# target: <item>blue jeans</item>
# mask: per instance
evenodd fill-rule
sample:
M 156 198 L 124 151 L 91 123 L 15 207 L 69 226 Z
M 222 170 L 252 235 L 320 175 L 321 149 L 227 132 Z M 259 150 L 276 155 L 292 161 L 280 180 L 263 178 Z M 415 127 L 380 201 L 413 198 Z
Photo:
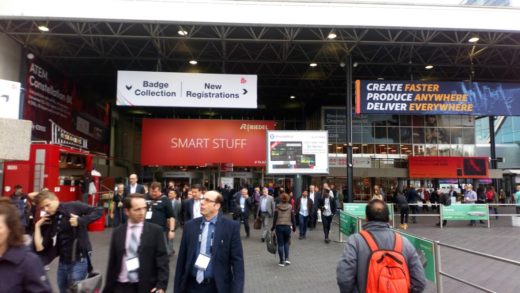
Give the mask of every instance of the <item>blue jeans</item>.
M 300 236 L 305 236 L 306 234 L 307 228 L 307 224 L 309 216 L 304 216 L 300 214 L 299 215 L 299 232 Z
M 280 262 L 282 262 L 289 258 L 289 243 L 291 235 L 291 230 L 290 226 L 286 225 L 279 225 L 277 226 L 276 227 L 276 232 Z
M 88 267 L 88 263 L 86 258 L 82 258 L 81 260 L 68 264 L 64 263 L 60 261 L 59 263 L 57 272 L 58 286 L 61 293 L 66 293 L 68 288 L 76 281 L 84 280 L 87 276 Z

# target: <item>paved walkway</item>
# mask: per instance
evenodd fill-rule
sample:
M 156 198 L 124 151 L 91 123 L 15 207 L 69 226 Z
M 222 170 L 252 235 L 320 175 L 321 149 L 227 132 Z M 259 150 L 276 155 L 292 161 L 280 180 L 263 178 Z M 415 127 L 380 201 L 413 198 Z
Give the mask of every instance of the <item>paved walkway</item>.
M 335 241 L 328 244 L 324 243 L 320 223 L 317 230 L 309 232 L 306 240 L 297 240 L 298 233 L 294 234 L 290 250 L 291 266 L 279 267 L 275 256 L 266 251 L 265 244 L 260 241 L 260 231 L 252 230 L 251 238 L 246 238 L 242 227 L 242 239 L 244 248 L 246 277 L 245 292 L 256 292 L 260 293 L 271 292 L 338 292 L 336 281 L 336 264 L 344 245 Z M 520 261 L 520 228 L 511 227 L 511 217 L 492 220 L 492 228 L 482 225 L 478 227 L 468 227 L 466 222 L 448 223 L 448 227 L 442 230 L 433 226 L 438 219 L 430 217 L 418 217 L 418 224 L 410 224 L 409 233 L 430 239 Z M 477 283 L 498 292 L 520 292 L 520 268 L 447 248 L 441 250 L 443 271 Z M 91 233 L 94 250 L 93 262 L 96 269 L 104 273 L 108 256 L 108 248 L 111 235 L 111 228 L 103 232 Z M 444 292 L 470 293 L 479 291 L 468 286 L 445 278 L 443 284 Z M 49 274 L 56 292 L 56 273 L 57 261 L 51 265 Z M 175 267 L 176 257 L 173 256 L 170 263 L 171 275 L 168 292 L 172 292 L 172 285 Z M 333 225 L 331 239 L 338 240 L 338 225 Z M 426 292 L 436 292 L 434 284 L 429 284 Z M 177 234 L 176 247 L 178 246 L 182 231 Z

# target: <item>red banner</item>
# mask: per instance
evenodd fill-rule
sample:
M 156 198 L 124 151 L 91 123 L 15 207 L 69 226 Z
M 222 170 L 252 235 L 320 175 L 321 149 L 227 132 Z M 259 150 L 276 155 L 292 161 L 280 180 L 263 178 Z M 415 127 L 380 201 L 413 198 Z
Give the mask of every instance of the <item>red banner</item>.
M 434 179 L 447 178 L 488 178 L 488 157 L 441 157 L 411 156 L 408 158 L 409 168 L 409 178 L 430 178 Z
M 177 166 L 204 166 L 208 164 L 223 163 L 230 163 L 234 166 L 265 166 L 266 156 L 266 130 L 275 130 L 275 121 L 247 120 L 198 120 L 176 119 L 144 119 L 142 130 L 141 165 Z

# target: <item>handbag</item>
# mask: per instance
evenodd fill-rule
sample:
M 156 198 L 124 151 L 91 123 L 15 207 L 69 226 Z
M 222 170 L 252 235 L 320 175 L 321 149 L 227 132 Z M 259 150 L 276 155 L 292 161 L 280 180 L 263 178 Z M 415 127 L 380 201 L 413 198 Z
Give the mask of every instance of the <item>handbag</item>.
M 272 254 L 275 254 L 277 250 L 277 242 L 276 233 L 272 231 L 268 230 L 267 232 L 266 239 L 266 243 L 267 251 Z
M 262 221 L 261 217 L 257 217 L 254 222 L 253 227 L 253 229 L 258 230 L 260 230 L 262 225 Z
M 92 265 L 90 257 L 90 251 L 86 256 L 88 267 L 88 272 L 87 277 L 83 280 L 77 281 L 72 284 L 68 289 L 68 293 L 97 293 L 101 292 L 102 284 L 103 279 L 101 273 L 94 271 Z M 76 254 L 78 240 L 76 236 L 77 230 L 75 227 L 74 232 L 74 240 L 72 248 L 72 255 L 75 256 Z

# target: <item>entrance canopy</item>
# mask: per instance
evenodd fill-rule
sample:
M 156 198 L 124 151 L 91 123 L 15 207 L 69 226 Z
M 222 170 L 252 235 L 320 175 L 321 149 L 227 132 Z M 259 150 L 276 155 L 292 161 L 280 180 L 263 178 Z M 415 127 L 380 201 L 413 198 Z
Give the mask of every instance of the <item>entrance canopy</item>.
M 462 7 L 457 4 L 472 1 L 436 1 L 446 6 L 432 5 L 410 5 L 410 1 L 396 1 L 399 5 L 368 4 L 363 0 L 353 4 L 342 1 L 282 2 L 268 1 L 84 1 L 71 5 L 70 1 L 35 1 L 7 0 L 2 2 L 0 11 L 0 31 L 10 36 L 38 58 L 54 66 L 83 85 L 101 92 L 110 99 L 115 98 L 117 70 L 249 74 L 258 75 L 258 110 L 227 109 L 223 110 L 194 109 L 182 111 L 182 115 L 237 117 L 244 116 L 260 119 L 299 118 L 322 105 L 345 105 L 346 55 L 352 56 L 353 79 L 456 81 L 517 82 L 520 78 L 520 10 L 514 7 Z M 172 109 L 144 108 L 144 112 L 159 116 L 172 116 Z M 48 31 L 40 31 L 43 25 Z

